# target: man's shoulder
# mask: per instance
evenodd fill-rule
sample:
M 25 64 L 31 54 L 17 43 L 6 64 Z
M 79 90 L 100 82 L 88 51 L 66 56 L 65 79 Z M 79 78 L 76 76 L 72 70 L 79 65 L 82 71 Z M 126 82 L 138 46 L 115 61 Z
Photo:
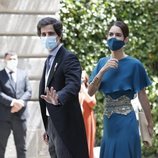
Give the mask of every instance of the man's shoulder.
M 73 56 L 71 57 L 75 56 L 76 58 L 76 54 L 72 52 L 66 48 L 62 45 L 60 49 L 58 50 L 63 53 L 64 53 L 65 58 L 66 57 L 68 57 Z
M 61 52 L 67 53 L 71 53 L 68 49 L 63 46 L 65 45 L 62 45 L 59 50 Z
M 24 69 L 18 68 L 17 70 L 17 74 L 18 73 L 21 75 L 27 75 L 27 71 Z
M 4 73 L 5 71 L 5 69 L 4 68 L 0 70 L 0 73 Z
M 3 79 L 4 81 L 4 79 L 7 75 L 7 71 L 6 73 L 5 69 L 1 69 L 0 72 L 0 83 Z

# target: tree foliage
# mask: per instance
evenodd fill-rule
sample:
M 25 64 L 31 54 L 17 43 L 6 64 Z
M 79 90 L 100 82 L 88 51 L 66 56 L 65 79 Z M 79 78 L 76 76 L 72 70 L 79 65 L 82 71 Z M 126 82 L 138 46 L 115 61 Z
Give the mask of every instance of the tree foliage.
M 133 56 L 137 58 L 142 61 L 150 76 L 153 82 L 153 87 L 148 88 L 149 98 L 153 106 L 152 112 L 155 124 L 155 138 L 153 142 L 154 143 L 153 147 L 148 149 L 149 150 L 144 149 L 143 152 L 144 155 L 150 155 L 158 153 L 158 112 L 158 76 L 158 33 L 158 2 L 155 0 L 95 0 L 64 0 L 60 3 L 62 5 L 60 14 L 64 27 L 63 37 L 63 41 L 66 47 L 77 55 L 80 61 L 83 68 L 89 73 L 91 72 L 95 64 L 100 57 L 106 56 L 110 54 L 106 44 L 106 36 L 108 27 L 111 22 L 115 20 L 123 20 L 128 24 L 130 32 L 129 41 L 125 48 L 125 52 L 129 55 Z M 98 103 L 95 109 L 96 113 L 97 121 L 97 139 L 96 144 L 98 145 L 100 141 L 102 133 L 102 126 L 103 96 L 98 93 L 97 98 Z

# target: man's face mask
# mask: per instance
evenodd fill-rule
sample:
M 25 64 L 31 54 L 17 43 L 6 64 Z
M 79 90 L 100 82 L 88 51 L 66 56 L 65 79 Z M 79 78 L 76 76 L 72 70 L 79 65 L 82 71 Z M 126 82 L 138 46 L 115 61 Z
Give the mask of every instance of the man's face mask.
M 46 47 L 49 51 L 55 49 L 53 48 L 57 47 L 58 43 L 57 42 L 57 36 L 49 36 L 47 37 L 41 37 L 42 45 L 43 45 L 45 49 Z
M 6 67 L 11 71 L 15 72 L 16 68 L 17 70 L 18 60 L 16 59 L 12 59 L 10 60 L 6 60 Z

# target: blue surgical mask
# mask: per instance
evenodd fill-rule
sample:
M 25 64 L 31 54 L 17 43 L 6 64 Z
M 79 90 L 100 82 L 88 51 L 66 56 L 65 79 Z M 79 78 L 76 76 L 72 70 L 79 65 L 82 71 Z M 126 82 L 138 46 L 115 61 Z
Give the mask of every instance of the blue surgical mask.
M 56 46 L 57 48 L 58 42 L 57 44 L 56 36 L 49 36 L 47 37 L 41 37 L 42 45 L 50 51 L 51 50 L 53 50 Z
M 125 42 L 121 40 L 119 40 L 115 38 L 111 38 L 107 40 L 108 48 L 109 46 L 110 50 L 115 51 L 121 49 L 125 44 Z

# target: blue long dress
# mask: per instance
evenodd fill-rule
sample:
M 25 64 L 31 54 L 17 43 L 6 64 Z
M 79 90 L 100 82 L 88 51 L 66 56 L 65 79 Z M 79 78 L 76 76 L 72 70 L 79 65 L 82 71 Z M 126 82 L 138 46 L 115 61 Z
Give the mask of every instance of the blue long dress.
M 138 125 L 135 114 L 134 110 L 127 111 L 126 109 L 126 113 L 112 111 L 109 116 L 105 111 L 104 116 L 104 127 L 103 136 L 101 144 L 100 158 L 141 158 L 141 149 Z M 109 69 L 103 76 L 99 89 L 101 91 L 105 94 L 105 98 L 112 98 L 109 100 L 118 104 L 122 103 L 121 100 L 130 100 L 134 98 L 134 95 L 144 88 L 150 85 L 151 83 L 149 79 L 143 66 L 140 61 L 130 56 L 128 56 L 118 61 L 118 68 L 114 69 L 114 68 Z M 97 65 L 94 69 L 90 77 L 90 83 L 99 71 L 110 58 L 111 57 L 105 57 L 100 59 Z M 105 107 L 106 110 L 106 104 Z M 129 107 L 131 106 L 126 106 Z

